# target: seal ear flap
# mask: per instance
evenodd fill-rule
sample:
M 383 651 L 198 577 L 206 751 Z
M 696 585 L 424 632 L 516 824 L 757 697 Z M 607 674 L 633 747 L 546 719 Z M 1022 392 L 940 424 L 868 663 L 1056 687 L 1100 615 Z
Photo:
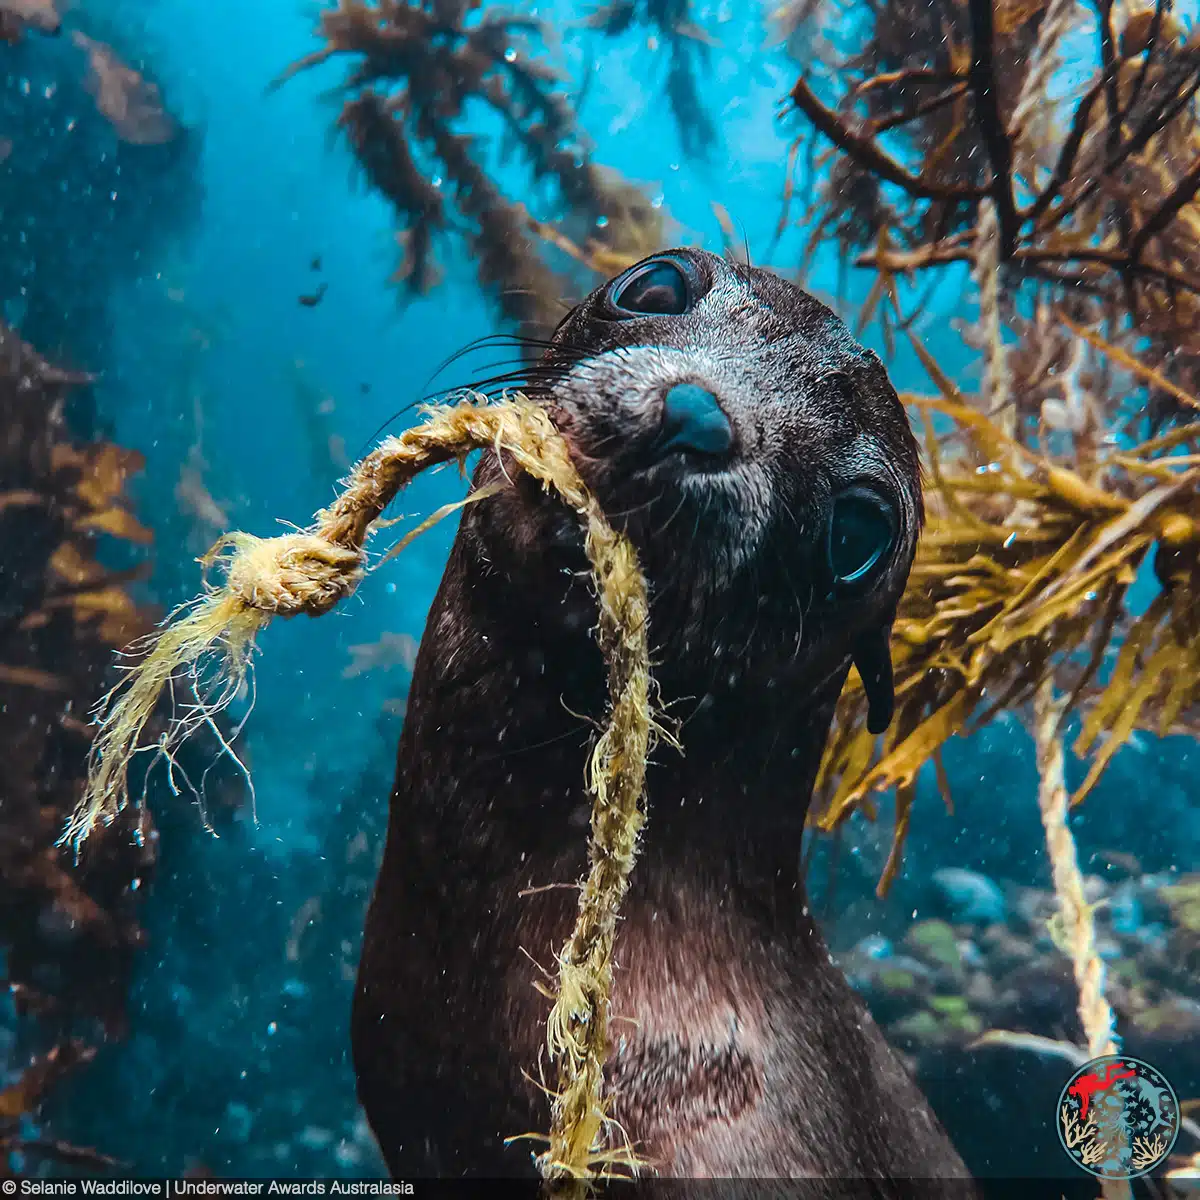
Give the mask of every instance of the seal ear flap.
M 882 734 L 891 722 L 894 710 L 893 672 L 890 650 L 891 621 L 886 624 L 864 631 L 853 645 L 852 660 L 862 680 L 869 707 L 867 725 L 869 733 Z

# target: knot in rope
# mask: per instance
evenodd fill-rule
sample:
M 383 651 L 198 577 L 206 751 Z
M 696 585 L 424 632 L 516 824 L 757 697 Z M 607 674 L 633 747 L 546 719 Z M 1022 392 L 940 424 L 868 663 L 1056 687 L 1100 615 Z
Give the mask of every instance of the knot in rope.
M 229 535 L 209 557 L 211 562 L 225 546 L 234 551 L 228 558 L 225 588 L 247 607 L 270 615 L 291 616 L 303 613 L 315 617 L 323 615 L 355 591 L 364 574 L 365 564 L 362 552 L 340 546 L 315 533 L 299 532 L 268 539 L 245 534 Z

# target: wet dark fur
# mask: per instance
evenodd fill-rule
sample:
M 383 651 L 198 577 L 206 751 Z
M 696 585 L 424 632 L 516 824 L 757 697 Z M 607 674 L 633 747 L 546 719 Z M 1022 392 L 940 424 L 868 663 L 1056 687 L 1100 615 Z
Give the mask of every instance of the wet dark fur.
M 799 861 L 805 812 L 836 699 L 856 649 L 884 648 L 921 525 L 918 455 L 906 418 L 882 367 L 818 301 L 773 275 L 687 251 L 712 289 L 689 315 L 610 321 L 599 292 L 568 316 L 531 385 L 568 436 L 585 479 L 638 546 L 652 589 L 652 643 L 664 700 L 682 723 L 683 755 L 661 746 L 649 770 L 650 819 L 618 936 L 611 1068 L 621 1125 L 663 1175 L 953 1177 L 966 1171 L 916 1088 L 835 966 L 809 915 Z M 589 804 L 583 786 L 586 752 L 605 711 L 604 667 L 590 631 L 596 615 L 574 519 L 522 478 L 515 487 L 466 510 L 418 656 L 400 748 L 386 853 L 369 915 L 353 1016 L 354 1055 L 361 1099 L 392 1171 L 401 1176 L 530 1174 L 539 1143 L 503 1139 L 548 1128 L 548 1100 L 524 1075 L 543 1066 L 546 1000 L 533 986 L 570 931 L 577 895 L 567 886 L 585 874 Z M 901 515 L 901 542 L 888 569 L 864 596 L 828 602 L 813 561 L 816 533 L 834 489 L 865 477 L 892 497 Z M 666 385 L 696 380 L 718 395 L 737 432 L 738 460 L 727 473 L 696 476 L 680 458 L 657 460 L 652 450 Z M 480 484 L 500 477 L 490 456 L 477 471 Z

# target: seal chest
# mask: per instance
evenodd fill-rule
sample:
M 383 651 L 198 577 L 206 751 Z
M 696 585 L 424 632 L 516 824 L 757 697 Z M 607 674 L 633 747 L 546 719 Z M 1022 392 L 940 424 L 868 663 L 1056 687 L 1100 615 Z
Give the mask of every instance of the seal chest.
M 590 296 L 567 317 L 523 390 L 550 410 L 590 491 L 636 546 L 651 589 L 651 637 L 662 698 L 679 722 L 684 754 L 660 750 L 647 775 L 650 821 L 617 936 L 609 1066 L 617 1121 L 662 1175 L 940 1177 L 966 1173 L 927 1105 L 840 974 L 809 917 L 800 867 L 800 836 L 835 702 L 852 662 L 867 686 L 873 730 L 885 727 L 891 711 L 890 625 L 912 561 L 922 515 L 916 442 L 880 362 L 819 302 L 778 277 L 689 249 L 648 258 Z M 530 1144 L 504 1139 L 546 1126 L 548 1102 L 530 1076 L 554 1080 L 543 1050 L 547 1002 L 533 985 L 570 930 L 586 861 L 576 813 L 588 806 L 583 779 L 593 724 L 605 716 L 604 674 L 579 532 L 559 507 L 522 479 L 466 510 L 415 665 L 380 876 L 368 915 L 352 1026 L 359 1095 L 391 1169 L 399 1174 L 531 1175 Z M 492 457 L 478 466 L 479 486 L 504 480 L 503 466 Z

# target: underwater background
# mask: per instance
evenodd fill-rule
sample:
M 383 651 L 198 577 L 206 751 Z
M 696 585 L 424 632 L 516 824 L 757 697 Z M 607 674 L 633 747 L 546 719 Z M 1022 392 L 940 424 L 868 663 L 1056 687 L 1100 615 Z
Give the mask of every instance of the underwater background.
M 12 1170 L 58 1172 L 117 1164 L 130 1174 L 379 1175 L 383 1166 L 355 1102 L 347 1026 L 362 920 L 378 860 L 409 669 L 455 528 L 445 520 L 368 578 L 353 599 L 323 621 L 279 621 L 262 636 L 254 710 L 237 744 L 241 764 L 220 760 L 207 777 L 202 807 L 159 762 L 146 783 L 149 834 L 122 818 L 89 863 L 52 846 L 82 782 L 87 711 L 113 681 L 111 655 L 200 588 L 198 557 L 228 528 L 268 535 L 329 503 L 337 481 L 378 435 L 413 423 L 415 402 L 516 366 L 520 347 L 495 340 L 446 365 L 453 354 L 498 331 L 545 332 L 570 301 L 654 248 L 692 243 L 775 268 L 826 300 L 883 356 L 901 393 L 937 392 L 914 340 L 963 393 L 987 387 L 979 295 L 964 255 L 905 279 L 853 264 L 865 247 L 919 249 L 885 237 L 886 188 L 867 199 L 791 93 L 802 74 L 827 95 L 837 55 L 850 56 L 883 13 L 910 47 L 875 54 L 879 70 L 905 70 L 962 42 L 967 6 L 945 0 L 942 25 L 903 4 L 568 3 L 521 7 L 541 28 L 502 25 L 473 45 L 498 71 L 531 63 L 507 110 L 480 92 L 449 118 L 435 104 L 456 39 L 413 34 L 409 98 L 434 131 L 403 164 L 377 99 L 399 89 L 369 31 L 407 9 L 469 31 L 499 17 L 493 4 L 343 4 L 344 29 L 299 3 L 0 0 L 0 248 L 5 496 L 54 494 L 36 521 L 17 499 L 0 507 L 0 897 L 11 1004 L 0 1031 L 0 1114 Z M 892 845 L 893 799 L 885 786 L 875 823 L 858 807 L 833 833 L 813 831 L 810 888 L 833 951 L 915 1071 L 974 1172 L 1079 1176 L 1057 1143 L 1054 1104 L 1084 1042 L 1051 883 L 1029 711 L 1032 683 L 978 732 L 954 737 L 916 773 L 902 866 L 882 899 L 875 893 Z M 1181 1100 L 1200 1097 L 1200 820 L 1190 698 L 1161 727 L 1140 719 L 1070 820 L 1119 1032 L 1130 1052 L 1166 1069 Z M 1094 366 L 1113 446 L 1189 425 L 1194 363 L 1188 314 L 1121 343 L 1156 363 L 1157 378 Z M 1125 59 L 1180 58 L 1171 98 L 1197 74 L 1190 11 L 1160 6 L 1141 51 L 1123 41 Z M 1042 91 L 1075 97 L 1093 76 L 1097 9 L 1081 5 Z M 1017 272 L 999 275 L 1012 358 L 1031 345 L 1037 303 Z M 1149 539 L 1119 584 L 1131 622 L 1167 590 Z M 414 523 L 465 491 L 450 468 L 418 478 L 397 507 Z M 1099 296 L 1111 343 L 1131 271 L 1114 269 L 1114 281 L 1046 284 Z M 1037 38 L 1047 5 L 995 5 L 1002 36 Z M 889 152 L 910 165 L 939 144 L 969 164 L 980 156 L 932 130 Z M 1013 368 L 1054 380 L 1071 348 Z M 942 243 L 983 218 L 968 205 L 942 220 Z M 339 53 L 270 85 L 331 38 Z M 988 1029 L 1032 1033 L 1046 1042 L 976 1042 Z M 1115 419 L 1119 404 L 1156 415 L 1150 430 Z M 1068 753 L 1067 786 L 1079 787 L 1090 760 Z M 1086 714 L 1083 695 L 1067 718 L 1068 747 Z M 1187 196 L 1162 223 L 1197 221 Z M 1196 126 L 1190 92 L 1169 119 Z M 211 746 L 189 761 L 197 780 L 213 756 Z M 50 596 L 48 562 L 69 587 Z M 1200 1148 L 1189 1126 L 1175 1152 Z

